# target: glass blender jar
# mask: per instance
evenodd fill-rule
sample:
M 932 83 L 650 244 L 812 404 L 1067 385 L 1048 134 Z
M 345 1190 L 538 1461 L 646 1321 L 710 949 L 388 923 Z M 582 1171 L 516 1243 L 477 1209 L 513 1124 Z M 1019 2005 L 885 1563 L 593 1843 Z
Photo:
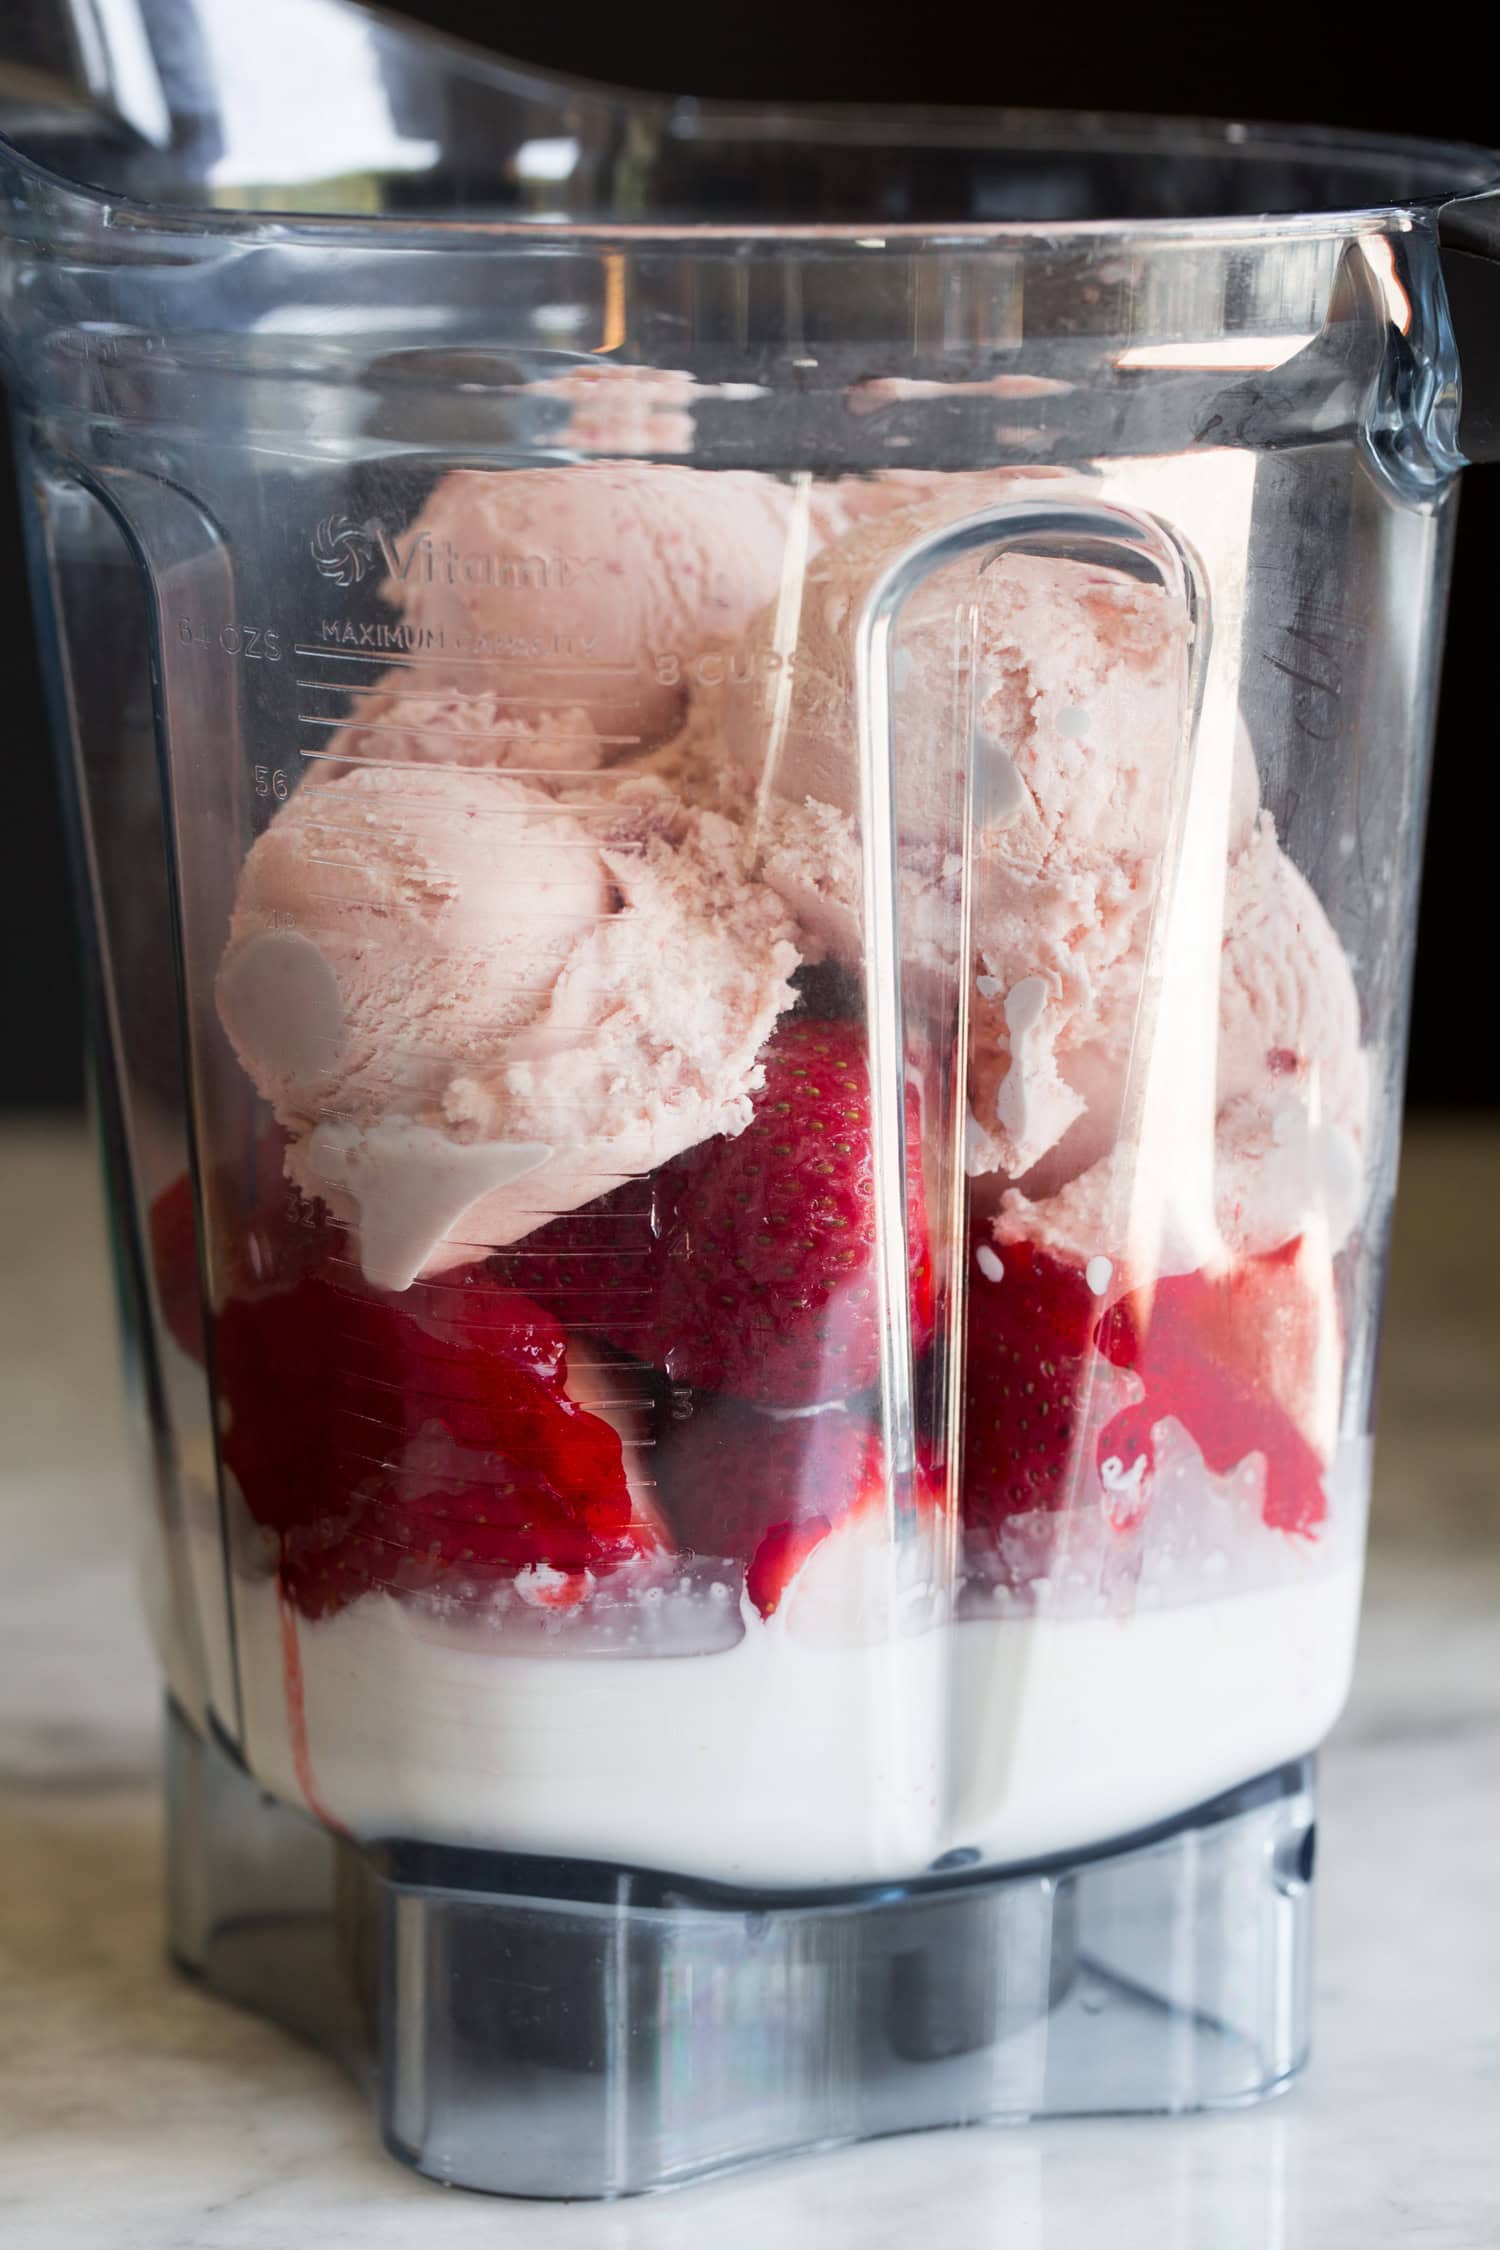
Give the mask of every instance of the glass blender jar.
M 151 1509 L 150 1595 L 168 1684 L 171 1943 L 185 1968 L 338 2051 L 367 2085 L 391 2149 L 438 2180 L 527 2195 L 621 2195 L 791 2149 L 937 2123 L 1237 2105 L 1286 2084 L 1307 2053 L 1314 1751 L 1343 1703 L 1353 1654 L 1434 669 L 1458 471 L 1492 450 L 1492 159 L 1468 150 L 1277 131 L 1013 114 L 761 113 L 619 95 L 509 67 L 333 0 L 267 0 L 261 34 L 296 40 L 297 72 L 263 80 L 239 52 L 231 0 L 144 0 L 109 19 L 24 16 L 0 142 L 0 293 L 39 618 L 87 928 L 97 1093 Z

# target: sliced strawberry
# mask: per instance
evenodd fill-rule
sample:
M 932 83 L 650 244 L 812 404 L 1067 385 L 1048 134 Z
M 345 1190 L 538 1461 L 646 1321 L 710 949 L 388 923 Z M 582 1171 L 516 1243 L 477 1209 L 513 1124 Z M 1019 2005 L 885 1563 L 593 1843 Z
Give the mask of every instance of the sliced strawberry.
M 702 1402 L 699 1411 L 663 1446 L 660 1464 L 662 1497 L 680 1549 L 742 1566 L 749 1599 L 763 1616 L 774 1614 L 794 1576 L 829 1536 L 875 1511 L 883 1518 L 887 1500 L 883 1445 L 877 1428 L 840 1408 L 782 1419 L 729 1399 Z M 936 1507 L 936 1495 L 923 1475 L 918 1481 L 918 1503 L 924 1508 Z
M 1255 1453 L 1264 1457 L 1266 1478 L 1262 1515 L 1267 1527 L 1310 1536 L 1327 1516 L 1320 1455 L 1268 1389 L 1263 1372 L 1276 1346 L 1274 1309 L 1281 1303 L 1275 1267 L 1271 1271 L 1224 1283 L 1195 1274 L 1164 1279 L 1150 1296 L 1140 1292 L 1113 1305 L 1099 1326 L 1098 1349 L 1117 1366 L 1130 1369 L 1145 1386 L 1145 1398 L 1110 1420 L 1098 1439 L 1098 1459 L 1116 1488 L 1132 1479 L 1140 1462 L 1148 1477 L 1154 1464 L 1153 1430 L 1170 1416 L 1187 1429 L 1211 1472 L 1226 1474 Z M 1266 1307 L 1274 1308 L 1270 1327 L 1265 1326 Z
M 147 1226 L 150 1261 L 160 1315 L 165 1326 L 184 1353 L 201 1365 L 205 1358 L 205 1337 L 199 1273 L 195 1205 L 191 1180 L 184 1172 L 158 1194 L 149 1207 Z
M 1183 1336 L 1190 1335 L 1204 1355 L 1247 1390 L 1278 1403 L 1312 1445 L 1326 1449 L 1336 1429 L 1343 1345 L 1331 1263 L 1304 1238 L 1298 1236 L 1270 1253 L 1242 1260 L 1213 1278 L 1200 1273 L 1176 1276 L 1161 1285 L 1162 1313 Z
M 1091 1449 L 1115 1529 L 1134 1529 L 1149 1504 L 1149 1477 L 1155 1466 L 1154 1431 L 1169 1417 L 1181 1423 L 1214 1473 L 1226 1473 L 1254 1454 L 1266 1461 L 1263 1519 L 1270 1528 L 1310 1535 L 1327 1514 L 1319 1453 L 1278 1399 L 1277 1386 L 1292 1383 L 1292 1362 L 1306 1338 L 1304 1285 L 1290 1252 L 1248 1262 L 1224 1279 L 1185 1274 L 1122 1298 L 1103 1313 L 1080 1268 L 1022 1242 L 977 1263 L 969 1295 L 963 1507 L 969 1534 L 992 1535 L 1011 1517 L 1059 1511 L 1070 1503 L 1081 1464 L 1084 1416 L 1104 1362 L 1134 1375 L 1145 1395 L 1108 1418 Z M 988 1248 L 988 1234 L 980 1230 L 975 1249 Z
M 746 1593 L 761 1616 L 773 1615 L 799 1571 L 834 1529 L 834 1523 L 820 1514 L 796 1524 L 783 1522 L 772 1525 L 765 1533 L 746 1568 Z M 866 1504 L 856 1501 L 855 1509 Z
M 475 1269 L 395 1296 L 369 1289 L 344 1260 L 299 1277 L 289 1288 L 227 1301 L 216 1323 L 216 1369 L 228 1422 L 221 1449 L 255 1519 L 282 1537 L 282 1571 L 289 1593 L 308 1615 L 324 1614 L 374 1587 L 416 1591 L 513 1579 L 532 1569 L 602 1577 L 657 1543 L 656 1526 L 638 1520 L 627 1485 L 619 1434 L 568 1396 L 565 1338 L 554 1316 Z
M 853 1023 L 799 1018 L 781 1025 L 761 1053 L 766 1076 L 748 1127 L 736 1137 L 716 1137 L 583 1209 L 549 1224 L 491 1262 L 497 1274 L 553 1309 L 571 1330 L 603 1334 L 617 1347 L 664 1369 L 677 1382 L 767 1406 L 792 1407 L 835 1401 L 864 1389 L 878 1377 L 882 1315 L 874 1268 L 874 1179 L 870 1137 L 868 1064 L 863 1036 Z M 924 1350 L 933 1327 L 933 1286 L 923 1187 L 919 1106 L 913 1090 L 907 1102 L 910 1298 L 914 1346 Z
M 259 1132 L 234 1162 L 221 1158 L 204 1172 L 204 1196 L 217 1294 L 254 1294 L 322 1264 L 337 1253 L 341 1237 L 322 1206 L 305 1199 L 282 1175 L 285 1136 L 270 1126 Z M 202 1365 L 206 1351 L 199 1271 L 195 1199 L 190 1176 L 184 1171 L 155 1198 L 148 1212 L 147 1231 L 152 1270 L 163 1321 L 183 1350 Z

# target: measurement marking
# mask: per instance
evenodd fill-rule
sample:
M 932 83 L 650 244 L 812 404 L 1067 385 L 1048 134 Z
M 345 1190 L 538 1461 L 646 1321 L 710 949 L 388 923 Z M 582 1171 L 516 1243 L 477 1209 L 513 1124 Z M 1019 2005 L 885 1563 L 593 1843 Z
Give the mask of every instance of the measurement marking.
M 645 1226 L 648 1222 L 648 1214 L 643 1210 L 553 1210 L 553 1219 L 586 1219 L 590 1226 Z M 577 1244 L 557 1254 L 567 1258 L 581 1251 L 590 1257 L 595 1253 L 585 1244 Z M 550 1258 L 554 1251 L 525 1251 L 529 1258 Z M 517 1248 L 514 1255 L 522 1255 Z
M 589 1179 L 606 1180 L 619 1184 L 632 1180 L 644 1180 L 652 1177 L 652 1171 L 648 1169 L 633 1171 L 573 1168 L 574 1177 L 583 1180 Z M 518 1203 L 511 1207 L 519 1215 L 546 1219 L 573 1215 L 542 1207 L 530 1207 Z M 610 1214 L 610 1218 L 633 1216 L 633 1214 Z M 495 1245 L 483 1246 L 492 1250 Z
M 413 722 L 390 724 L 362 721 L 355 715 L 332 717 L 299 712 L 296 721 L 304 726 L 338 730 L 346 729 L 360 735 L 389 735 L 405 739 L 416 733 L 441 739 L 448 738 L 466 741 L 514 740 L 525 739 L 535 743 L 586 744 L 591 741 L 612 747 L 638 746 L 641 737 L 633 734 L 602 734 L 591 726 L 587 731 L 556 728 L 543 731 L 532 727 L 508 729 L 499 723 L 488 728 L 422 727 Z M 543 767 L 542 771 L 593 771 L 589 768 L 563 769 Z M 416 761 L 429 764 L 444 762 L 439 760 Z M 375 762 L 395 764 L 395 759 Z M 307 687 L 317 683 L 298 683 Z
M 568 678 L 583 672 L 636 678 L 637 666 L 631 662 L 608 662 L 584 659 L 572 664 L 545 664 L 512 654 L 469 657 L 452 656 L 441 652 L 431 656 L 419 656 L 407 651 L 376 651 L 340 650 L 318 645 L 294 644 L 292 654 L 317 661 L 374 664 L 383 668 L 420 669 L 478 668 L 489 669 L 511 664 L 535 676 Z M 550 697 L 513 696 L 509 701 L 549 702 Z
M 380 823 L 354 826 L 332 821 L 308 820 L 303 825 L 310 831 L 321 831 L 333 837 L 363 843 L 369 843 L 372 836 L 380 833 Z M 549 852 L 560 850 L 586 851 L 597 854 L 599 846 L 593 839 L 548 838 L 542 848 Z M 465 819 L 493 817 L 497 814 L 515 814 L 530 815 L 530 807 L 472 809 L 464 815 Z M 642 852 L 646 846 L 643 838 L 626 836 L 611 848 L 617 853 Z M 404 801 L 421 804 L 437 804 L 439 800 L 418 798 Z M 325 862 L 328 864 L 356 864 L 363 871 L 364 863 Z
M 364 1384 L 414 1402 L 432 1402 L 450 1405 L 479 1403 L 474 1396 L 455 1391 L 452 1387 L 431 1387 L 386 1379 L 352 1365 L 345 1365 L 336 1370 L 341 1381 Z M 350 1411 L 345 1405 L 339 1411 Z
M 326 816 L 321 813 L 321 805 L 328 802 L 327 797 L 311 800 L 318 809 L 309 813 L 305 825 L 322 827 L 334 833 L 366 838 L 381 825 L 377 817 L 335 798 Z M 500 804 L 467 808 L 465 818 L 516 818 L 540 822 L 552 814 L 570 820 L 575 809 L 568 801 L 540 798 L 523 805 Z M 400 809 L 411 806 L 439 811 L 446 819 L 452 811 L 441 796 L 413 791 L 385 793 L 382 802 Z M 428 763 L 414 770 L 430 774 L 439 771 L 466 773 L 476 770 L 460 766 Z M 583 807 L 619 817 L 621 808 L 611 803 Z M 644 838 L 625 835 L 620 843 L 644 843 Z M 587 848 L 598 848 L 590 841 Z
M 593 1334 L 608 1337 L 610 1327 L 602 1323 L 577 1323 L 570 1325 L 568 1332 L 570 1335 L 579 1334 Z
M 591 769 L 567 769 L 554 767 L 468 766 L 456 761 L 387 759 L 299 747 L 299 754 L 302 759 L 372 767 L 387 771 L 430 773 L 436 768 L 461 771 L 479 776 L 492 775 L 513 778 L 531 778 L 566 779 L 568 772 Z M 560 800 L 555 801 L 559 807 L 572 811 L 580 809 L 618 811 L 612 800 Z M 614 777 L 590 772 L 591 781 L 607 781 Z M 634 779 L 634 775 L 621 773 L 619 779 Z
M 341 1402 L 335 1410 L 341 1419 L 352 1419 L 365 1423 L 394 1437 L 397 1434 L 391 1431 L 389 1422 L 376 1415 L 364 1412 Z M 383 1465 L 395 1467 L 395 1461 Z
M 383 1456 L 372 1456 L 352 1448 L 343 1448 L 341 1457 L 353 1464 L 367 1466 L 380 1470 L 399 1474 L 400 1466 L 399 1457 Z M 388 1534 L 377 1534 L 392 1544 Z
M 619 909 L 579 918 L 564 910 L 545 910 L 519 902 L 520 913 L 529 921 L 554 920 L 575 924 L 580 932 L 604 922 L 616 922 L 639 918 L 639 909 Z M 353 894 L 315 892 L 307 894 L 315 902 L 370 910 L 376 904 L 368 898 Z M 429 959 L 473 960 L 487 951 L 481 945 L 467 948 L 429 949 L 424 956 Z
M 623 1258 L 636 1258 L 644 1253 L 629 1246 L 601 1246 L 590 1247 L 587 1251 L 573 1250 L 509 1248 L 507 1254 L 510 1259 L 532 1258 L 554 1263 L 559 1257 L 585 1255 L 591 1264 L 596 1258 L 613 1256 Z M 576 1293 L 571 1291 L 561 1291 L 558 1293 Z
M 485 1258 L 507 1251 L 510 1245 L 487 1241 L 477 1241 L 455 1236 L 443 1236 L 440 1246 L 447 1250 L 467 1250 Z M 543 1221 L 566 1215 L 541 1207 L 534 1210 L 519 1205 L 510 1207 L 520 1216 L 537 1218 Z M 582 1179 L 593 1177 L 614 1181 L 620 1178 L 619 1173 L 603 1173 L 591 1174 L 579 1172 L 575 1176 Z M 648 1175 L 640 1174 L 631 1177 L 644 1177 Z
M 539 735 L 528 720 L 507 729 L 502 712 L 489 726 L 420 726 L 415 720 L 394 723 L 362 719 L 356 710 L 339 718 L 298 712 L 299 722 L 310 726 L 347 727 L 362 734 L 406 734 L 420 732 L 466 740 L 487 741 L 498 735 L 519 732 L 523 723 L 533 739 L 564 742 L 594 740 L 610 746 L 633 746 L 642 739 L 636 734 L 600 734 L 591 724 L 586 731 L 558 727 Z M 297 679 L 294 684 L 298 689 L 344 695 L 351 692 L 345 683 Z M 403 699 L 399 694 L 387 693 L 387 702 L 398 706 Z M 585 708 L 581 703 L 567 708 Z

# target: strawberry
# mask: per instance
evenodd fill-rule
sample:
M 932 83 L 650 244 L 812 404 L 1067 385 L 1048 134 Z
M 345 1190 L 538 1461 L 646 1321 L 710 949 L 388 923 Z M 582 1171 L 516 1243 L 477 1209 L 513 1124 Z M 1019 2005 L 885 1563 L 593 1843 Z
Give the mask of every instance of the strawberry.
M 191 1179 L 183 1172 L 155 1197 L 148 1210 L 147 1225 L 149 1260 L 162 1322 L 184 1353 L 201 1365 L 205 1358 L 204 1327 L 198 1263 L 195 1207 Z
M 656 1528 L 635 1519 L 617 1432 L 568 1397 L 565 1338 L 554 1316 L 473 1268 L 398 1296 L 368 1289 L 345 1258 L 301 1274 L 288 1288 L 229 1299 L 215 1323 L 216 1370 L 228 1423 L 221 1450 L 256 1520 L 280 1536 L 283 1583 L 304 1613 L 321 1616 L 374 1587 L 420 1591 L 560 1573 L 578 1592 L 656 1544 Z
M 580 1209 L 553 1220 L 487 1261 L 491 1274 L 553 1311 L 571 1335 L 596 1334 L 639 1359 L 651 1359 L 657 1262 L 661 1240 L 670 1227 L 676 1202 L 676 1176 L 670 1164 L 645 1177 L 635 1178 Z
M 804 1563 L 830 1536 L 887 1508 L 883 1446 L 878 1429 L 841 1408 L 783 1419 L 729 1399 L 708 1402 L 664 1445 L 660 1465 L 662 1497 L 680 1549 L 743 1566 L 747 1596 L 762 1616 L 772 1616 Z M 918 1501 L 923 1508 L 935 1505 L 935 1494 L 925 1477 L 918 1477 Z
M 1009 1517 L 1063 1509 L 1073 1493 L 1085 1410 L 1102 1363 L 1133 1373 L 1145 1395 L 1107 1419 L 1092 1449 L 1115 1528 L 1134 1529 L 1148 1505 L 1156 1426 L 1174 1417 L 1192 1437 L 1210 1470 L 1225 1474 L 1253 1454 L 1263 1457 L 1267 1475 L 1262 1519 L 1271 1528 L 1310 1536 L 1326 1514 L 1319 1453 L 1277 1396 L 1277 1385 L 1289 1385 L 1309 1316 L 1295 1246 L 1244 1263 L 1227 1276 L 1175 1275 L 1102 1309 L 1079 1268 L 1023 1242 L 1003 1246 L 998 1281 L 982 1269 L 971 1281 L 967 1338 L 964 1515 L 970 1534 L 993 1535 Z
M 1114 1365 L 1130 1369 L 1145 1386 L 1145 1398 L 1116 1415 L 1099 1435 L 1097 1457 L 1118 1489 L 1144 1461 L 1146 1477 L 1154 1466 L 1153 1429 L 1172 1416 L 1189 1432 L 1211 1472 L 1227 1474 L 1253 1453 L 1264 1457 L 1266 1478 L 1262 1517 L 1269 1528 L 1310 1537 L 1327 1515 L 1320 1456 L 1295 1422 L 1270 1393 L 1263 1372 L 1276 1343 L 1274 1314 L 1283 1302 L 1263 1259 L 1250 1260 L 1239 1278 L 1211 1279 L 1197 1273 L 1163 1279 L 1149 1297 L 1143 1292 L 1119 1300 L 1099 1323 L 1098 1348 Z
M 1077 1440 L 1077 1423 L 1100 1306 L 1081 1270 L 1023 1242 L 1004 1247 L 1000 1280 L 976 1266 L 970 1281 L 966 1360 L 964 1511 L 969 1526 L 992 1527 L 1010 1516 L 1061 1509 L 1067 1501 Z M 989 1246 L 988 1228 L 976 1232 L 976 1248 Z
M 285 1136 L 272 1127 L 259 1132 L 233 1163 L 226 1157 L 203 1171 L 203 1202 L 212 1250 L 212 1269 L 218 1294 L 258 1293 L 274 1276 L 282 1281 L 337 1252 L 339 1237 L 322 1206 L 306 1199 L 282 1177 Z M 203 1365 L 206 1351 L 198 1265 L 197 1221 L 192 1181 L 185 1171 L 156 1196 L 148 1211 L 147 1232 L 151 1266 L 163 1322 L 185 1353 Z
M 555 1311 L 570 1329 L 603 1334 L 618 1348 L 663 1368 L 677 1382 L 777 1408 L 832 1402 L 865 1388 L 878 1377 L 882 1319 L 874 1271 L 874 1183 L 870 1141 L 868 1064 L 862 1035 L 850 1022 L 797 1018 L 780 1025 L 762 1052 L 766 1083 L 752 1098 L 752 1121 L 739 1136 L 714 1138 L 576 1212 L 552 1222 L 492 1261 L 493 1270 Z M 933 1329 L 933 1288 L 923 1189 L 918 1102 L 910 1090 L 907 1103 L 910 1299 L 915 1349 L 924 1349 Z

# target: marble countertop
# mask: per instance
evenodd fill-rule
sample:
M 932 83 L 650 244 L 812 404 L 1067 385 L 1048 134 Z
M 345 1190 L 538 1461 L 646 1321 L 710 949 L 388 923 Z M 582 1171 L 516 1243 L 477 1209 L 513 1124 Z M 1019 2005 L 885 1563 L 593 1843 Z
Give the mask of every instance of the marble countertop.
M 555 2250 L 879 2250 L 920 2240 L 1037 2250 L 1491 2250 L 1500 2237 L 1500 2165 L 1493 2154 L 1500 2089 L 1500 1730 L 1500 1290 L 1500 1131 L 1432 1127 L 1412 1136 L 1405 1168 L 1385 1366 L 1372 1565 L 1357 1690 L 1323 1763 L 1317 2047 L 1308 2077 L 1283 2100 L 1242 2115 L 930 2134 L 772 2166 L 663 2198 L 615 2206 L 502 2203 L 436 2188 L 400 2171 L 376 2146 L 365 2107 L 328 2061 L 175 1979 L 162 1962 L 157 1694 L 132 1580 L 131 1520 L 109 1286 L 92 1159 L 78 1130 L 11 1127 L 0 1139 L 0 1786 L 0 2235 L 10 2250 L 436 2250 L 499 2245 Z

